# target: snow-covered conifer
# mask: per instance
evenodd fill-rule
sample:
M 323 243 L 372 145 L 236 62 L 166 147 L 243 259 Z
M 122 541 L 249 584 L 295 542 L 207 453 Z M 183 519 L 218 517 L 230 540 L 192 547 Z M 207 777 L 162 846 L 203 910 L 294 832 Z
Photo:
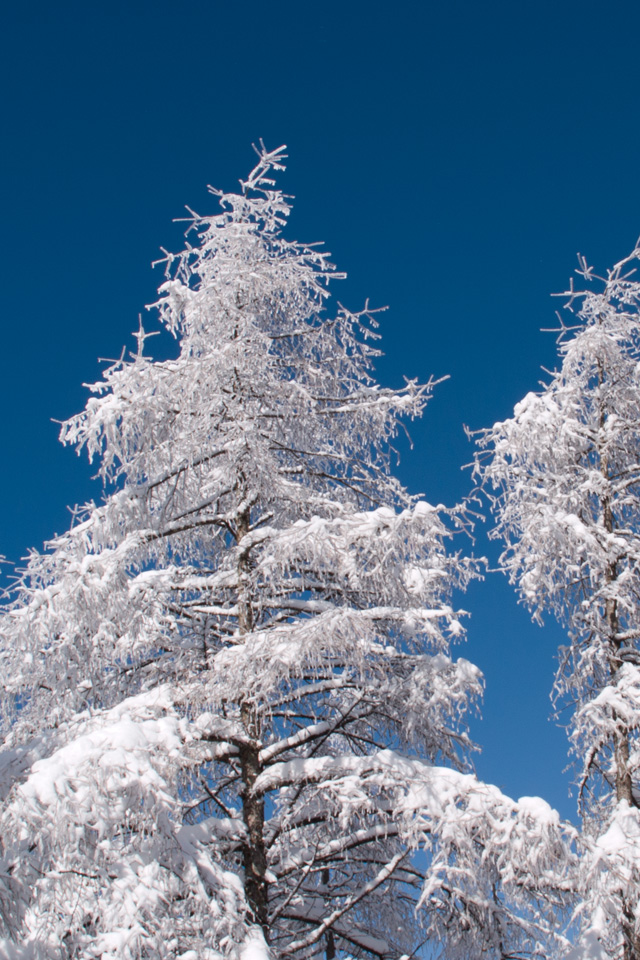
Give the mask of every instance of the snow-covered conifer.
M 544 934 L 564 904 L 567 835 L 557 817 L 542 801 L 511 801 L 464 769 L 468 740 L 463 716 L 481 691 L 481 674 L 471 663 L 450 657 L 450 642 L 464 632 L 449 596 L 474 576 L 474 564 L 444 547 L 465 514 L 432 506 L 409 495 L 389 473 L 390 441 L 401 417 L 420 415 L 433 384 L 383 390 L 372 378 L 375 321 L 369 311 L 323 316 L 331 265 L 319 248 L 287 241 L 280 232 L 290 208 L 268 174 L 282 168 L 283 152 L 263 150 L 239 194 L 220 194 L 221 214 L 192 219 L 197 241 L 166 261 L 167 275 L 155 307 L 180 346 L 175 359 L 154 363 L 142 349 L 110 367 L 81 414 L 62 425 L 62 438 L 97 459 L 106 494 L 101 505 L 89 504 L 69 531 L 32 556 L 0 623 L 4 691 L 2 700 L 0 930 L 16 956 L 163 960 L 229 957 L 399 957 L 413 954 L 425 942 L 453 957 L 544 955 Z
M 638 792 L 640 705 L 640 361 L 640 283 L 632 278 L 634 262 L 640 258 L 640 247 L 601 278 L 597 278 L 581 257 L 579 275 L 598 287 L 577 293 L 572 282 L 567 305 L 576 315 L 574 326 L 562 325 L 559 339 L 560 367 L 539 393 L 530 393 L 516 406 L 513 418 L 481 432 L 477 468 L 487 488 L 494 491 L 493 504 L 498 522 L 493 533 L 505 541 L 501 564 L 538 620 L 546 609 L 568 626 L 570 643 L 562 652 L 554 691 L 562 704 L 572 706 L 571 741 L 580 768 L 579 781 L 584 828 L 584 855 L 582 865 L 581 945 L 573 956 L 640 959 L 640 817 Z

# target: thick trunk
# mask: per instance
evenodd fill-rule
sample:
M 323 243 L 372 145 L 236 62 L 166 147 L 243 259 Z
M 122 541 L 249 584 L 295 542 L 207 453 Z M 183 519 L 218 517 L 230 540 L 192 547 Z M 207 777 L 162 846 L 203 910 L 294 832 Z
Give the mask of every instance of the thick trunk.
M 326 934 L 325 945 L 326 943 L 325 952 L 325 956 L 326 960 L 335 960 L 336 955 L 336 951 L 334 935 L 331 927 Z M 322 882 L 325 887 L 328 887 L 330 877 L 330 873 L 328 869 L 322 871 Z
M 262 928 L 266 939 L 268 940 L 268 886 L 266 878 L 267 866 L 266 852 L 264 842 L 264 802 L 262 798 L 253 796 L 253 786 L 261 770 L 259 759 L 259 746 L 253 742 L 250 746 L 243 746 L 240 751 L 241 772 L 243 784 L 242 802 L 243 806 L 243 818 L 248 836 L 243 848 L 244 883 L 246 895 L 255 920 Z
M 261 747 L 259 722 L 254 708 L 250 702 L 245 701 L 241 706 L 241 719 L 248 741 L 239 750 L 242 786 L 242 805 L 243 819 L 247 833 L 247 839 L 243 845 L 243 860 L 245 893 L 255 921 L 260 925 L 268 942 L 268 904 L 267 863 L 264 839 L 264 799 L 254 795 L 253 786 L 262 769 L 259 757 Z M 253 611 L 249 589 L 250 561 L 248 554 L 242 550 L 242 541 L 250 529 L 250 509 L 246 508 L 239 514 L 237 524 L 237 540 L 240 550 L 238 565 L 238 626 L 240 635 L 247 635 L 253 628 Z

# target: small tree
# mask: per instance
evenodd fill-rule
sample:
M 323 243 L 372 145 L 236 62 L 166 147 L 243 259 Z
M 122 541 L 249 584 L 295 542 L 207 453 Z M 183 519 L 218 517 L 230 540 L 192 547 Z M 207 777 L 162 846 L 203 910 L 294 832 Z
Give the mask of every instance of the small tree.
M 545 931 L 562 905 L 567 841 L 557 818 L 541 800 L 515 803 L 460 769 L 469 746 L 463 714 L 481 691 L 481 674 L 472 664 L 449 656 L 449 643 L 464 632 L 448 596 L 476 573 L 472 562 L 445 550 L 445 539 L 465 520 L 462 510 L 436 509 L 409 495 L 388 472 L 390 445 L 401 415 L 419 416 L 433 385 L 410 381 L 399 391 L 380 389 L 371 376 L 375 322 L 369 310 L 321 318 L 331 266 L 316 248 L 286 241 L 280 231 L 290 208 L 267 174 L 282 167 L 283 153 L 262 151 L 240 194 L 219 194 L 223 213 L 193 220 L 199 243 L 166 258 L 167 276 L 156 307 L 181 347 L 177 359 L 154 363 L 142 352 L 146 335 L 140 328 L 137 354 L 110 367 L 82 413 L 62 426 L 62 439 L 98 458 L 107 494 L 101 506 L 88 505 L 70 531 L 33 556 L 2 619 L 5 734 L 0 918 L 6 938 L 38 957 L 183 958 L 247 955 L 397 957 L 412 954 L 425 939 L 454 956 L 512 957 L 511 948 L 542 955 Z
M 640 823 L 637 784 L 639 762 L 640 690 L 640 411 L 640 286 L 628 268 L 640 257 L 640 247 L 601 278 L 597 278 L 581 257 L 578 273 L 587 281 L 601 282 L 601 290 L 568 291 L 568 308 L 581 303 L 574 327 L 562 326 L 559 336 L 561 367 L 538 394 L 529 393 L 516 407 L 513 418 L 481 432 L 477 469 L 484 483 L 494 488 L 493 505 L 498 522 L 493 534 L 506 542 L 501 564 L 538 621 L 546 608 L 569 627 L 570 646 L 562 650 L 554 692 L 561 702 L 572 705 L 571 742 L 580 765 L 579 787 L 586 845 L 582 868 L 582 957 L 640 959 Z

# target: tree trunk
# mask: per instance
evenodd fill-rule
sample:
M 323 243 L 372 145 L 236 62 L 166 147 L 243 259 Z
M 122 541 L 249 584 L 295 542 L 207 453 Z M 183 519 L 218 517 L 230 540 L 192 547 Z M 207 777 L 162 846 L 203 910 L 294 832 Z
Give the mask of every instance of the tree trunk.
M 629 733 L 627 727 L 616 727 L 613 747 L 614 753 L 616 797 L 617 802 L 626 801 L 629 805 L 633 805 L 632 780 L 629 763 L 630 754 Z M 621 644 L 619 637 L 619 623 L 616 600 L 610 597 L 606 602 L 606 622 L 610 652 L 609 665 L 611 679 L 614 685 L 622 663 L 619 655 Z M 631 901 L 623 898 L 622 905 L 623 960 L 640 960 L 640 943 L 635 933 L 635 910 Z M 606 498 L 603 504 L 603 520 L 607 533 L 612 533 L 614 529 L 614 520 L 610 500 Z M 617 562 L 608 563 L 605 573 L 605 582 L 610 585 L 616 581 L 618 574 Z M 601 462 L 601 471 L 607 479 L 608 467 L 605 457 Z M 618 718 L 614 710 L 613 719 L 615 723 Z
M 264 840 L 264 800 L 253 795 L 253 787 L 261 769 L 259 758 L 259 745 L 254 742 L 240 749 L 241 774 L 243 783 L 242 802 L 243 818 L 249 837 L 243 846 L 244 887 L 256 923 L 260 925 L 268 942 L 268 886 L 266 878 L 267 864 Z
M 633 804 L 631 776 L 629 766 L 629 731 L 625 728 L 616 728 L 613 745 L 616 774 L 616 801 L 626 800 L 629 804 Z M 619 637 L 619 624 L 617 602 L 614 598 L 607 598 L 606 603 L 606 625 L 609 648 L 609 667 L 611 679 L 615 685 L 618 672 L 622 664 L 619 655 L 621 644 Z M 602 502 L 604 528 L 608 534 L 613 534 L 615 526 L 613 511 L 609 493 L 606 493 Z M 600 471 L 607 484 L 610 480 L 607 448 L 602 449 L 598 440 L 596 447 L 600 465 Z M 607 563 L 605 570 L 605 583 L 610 586 L 618 579 L 618 565 L 616 560 Z M 607 424 L 607 412 L 601 399 L 599 414 L 599 427 L 602 432 Z M 601 387 L 605 381 L 605 368 L 603 362 L 599 361 L 598 381 Z M 618 720 L 614 712 L 613 719 Z
M 242 785 L 242 803 L 243 819 L 247 832 L 247 839 L 243 845 L 244 886 L 247 899 L 256 923 L 260 925 L 268 943 L 268 904 L 267 863 L 264 839 L 264 799 L 253 794 L 254 784 L 262 769 L 259 757 L 261 747 L 259 722 L 254 706 L 246 700 L 241 706 L 241 721 L 249 742 L 242 745 L 239 751 Z M 237 523 L 237 543 L 240 548 L 238 567 L 238 625 L 240 635 L 247 635 L 253 628 L 253 613 L 248 582 L 250 570 L 250 559 L 248 553 L 243 551 L 241 546 L 243 538 L 250 532 L 250 507 L 239 512 Z

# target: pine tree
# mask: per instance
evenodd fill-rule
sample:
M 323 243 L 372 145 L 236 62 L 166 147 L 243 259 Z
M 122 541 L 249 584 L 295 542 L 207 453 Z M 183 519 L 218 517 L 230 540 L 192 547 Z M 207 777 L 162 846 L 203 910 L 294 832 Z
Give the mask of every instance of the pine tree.
M 486 486 L 494 491 L 493 504 L 498 523 L 493 533 L 506 543 L 500 562 L 538 621 L 547 609 L 569 628 L 569 645 L 561 651 L 555 693 L 560 703 L 573 709 L 570 731 L 572 748 L 579 762 L 579 790 L 584 827 L 582 872 L 581 941 L 574 956 L 640 959 L 640 826 L 638 785 L 640 705 L 640 439 L 640 283 L 632 279 L 632 265 L 640 256 L 638 248 L 600 279 L 581 257 L 579 275 L 599 288 L 577 293 L 572 282 L 567 306 L 574 312 L 576 300 L 580 305 L 573 326 L 562 325 L 559 340 L 561 366 L 539 393 L 530 393 L 516 406 L 513 418 L 481 432 L 477 468 Z
M 482 690 L 479 670 L 448 650 L 464 631 L 449 596 L 476 574 L 474 563 L 445 549 L 450 534 L 465 523 L 464 510 L 433 507 L 407 493 L 389 472 L 390 446 L 401 416 L 419 416 L 434 384 L 409 381 L 401 390 L 382 389 L 372 377 L 376 320 L 370 311 L 323 316 L 331 265 L 318 247 L 289 242 L 281 234 L 290 206 L 268 175 L 282 168 L 283 152 L 260 149 L 258 163 L 238 194 L 219 194 L 222 214 L 192 219 L 198 242 L 166 258 L 167 278 L 155 307 L 180 346 L 175 359 L 154 363 L 143 351 L 147 334 L 140 328 L 136 354 L 109 367 L 83 412 L 62 425 L 62 439 L 97 459 L 106 494 L 101 505 L 88 504 L 69 531 L 32 556 L 0 625 L 4 677 L 0 894 L 0 925 L 14 956 L 89 958 L 170 958 L 408 956 L 426 942 L 453 957 L 543 954 L 544 935 L 563 907 L 568 864 L 566 831 L 542 800 L 513 802 L 463 769 L 470 744 L 463 717 Z

